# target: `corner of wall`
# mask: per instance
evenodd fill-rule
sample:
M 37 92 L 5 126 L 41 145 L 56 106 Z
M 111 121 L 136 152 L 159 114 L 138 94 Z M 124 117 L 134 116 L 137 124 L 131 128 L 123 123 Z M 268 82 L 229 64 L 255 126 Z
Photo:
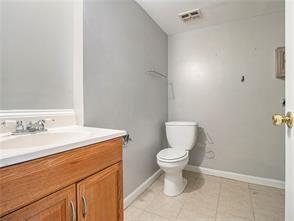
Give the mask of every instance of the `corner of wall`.
M 73 51 L 74 51 L 73 62 L 73 107 L 75 111 L 76 115 L 76 120 L 78 125 L 84 125 L 84 112 L 83 89 L 83 0 L 77 0 L 75 1 L 74 2 L 74 25 L 73 32 L 74 30 Z

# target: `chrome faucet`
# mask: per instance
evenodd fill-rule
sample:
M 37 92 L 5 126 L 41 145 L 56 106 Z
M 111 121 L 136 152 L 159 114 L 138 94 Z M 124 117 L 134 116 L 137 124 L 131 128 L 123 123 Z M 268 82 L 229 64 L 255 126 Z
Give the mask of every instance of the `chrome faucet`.
M 29 121 L 26 126 L 25 124 L 24 126 L 23 121 L 17 120 L 19 121 L 11 120 L 6 120 L 1 123 L 4 127 L 5 126 L 8 124 L 12 123 L 16 124 L 16 127 L 14 132 L 12 132 L 12 135 L 30 134 L 35 133 L 44 132 L 48 130 L 45 127 L 46 120 L 47 121 L 56 121 L 53 119 L 49 118 L 47 119 L 42 119 L 35 122 Z
M 26 126 L 26 131 L 31 132 L 38 132 L 47 131 L 47 129 L 45 129 L 45 122 L 47 121 L 43 120 L 37 120 L 39 121 L 32 123 L 34 122 L 30 121 L 29 122 Z

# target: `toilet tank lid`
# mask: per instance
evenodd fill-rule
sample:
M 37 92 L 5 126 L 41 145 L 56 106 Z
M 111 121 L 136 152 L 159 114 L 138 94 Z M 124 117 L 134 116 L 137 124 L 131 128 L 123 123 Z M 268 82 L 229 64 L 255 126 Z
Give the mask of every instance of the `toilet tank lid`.
M 166 122 L 165 125 L 168 126 L 195 126 L 198 124 L 195 122 L 181 121 L 173 121 L 169 122 Z

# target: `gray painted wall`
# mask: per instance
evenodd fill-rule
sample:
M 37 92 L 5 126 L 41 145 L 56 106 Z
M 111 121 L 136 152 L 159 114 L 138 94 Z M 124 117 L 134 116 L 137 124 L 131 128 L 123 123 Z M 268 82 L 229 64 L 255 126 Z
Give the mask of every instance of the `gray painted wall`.
M 200 128 L 197 146 L 192 150 L 190 157 L 190 164 L 197 165 L 214 169 L 234 172 L 256 176 L 284 180 L 284 166 L 285 162 L 284 141 L 284 127 L 272 127 L 271 119 L 272 113 L 282 113 L 286 110 L 281 106 L 284 95 L 284 81 L 275 78 L 275 47 L 285 46 L 285 28 L 284 13 L 282 12 L 216 26 L 199 29 L 169 37 L 169 81 L 173 83 L 175 99 L 169 99 L 169 120 L 190 120 L 199 122 Z M 245 74 L 245 82 L 241 83 L 241 74 Z
M 0 109 L 46 109 L 69 108 L 73 108 L 73 5 L 72 1 L 62 0 L 57 1 L 7 0 L 0 0 L 0 5 L 1 11 L 0 18 L 0 26 L 2 30 L 0 46 L 1 53 L 0 60 L 1 67 L 0 72 L 0 80 L 2 79 L 1 89 L 2 93 L 0 99 Z
M 124 194 L 127 195 L 155 172 L 158 168 L 156 161 L 156 154 L 162 147 L 162 139 L 164 135 L 164 123 L 167 119 L 167 79 L 159 78 L 145 72 L 153 68 L 162 73 L 167 73 L 167 65 L 168 41 L 167 36 L 134 0 L 86 0 L 84 6 L 84 106 L 85 126 L 92 126 L 128 130 L 133 140 L 124 151 Z

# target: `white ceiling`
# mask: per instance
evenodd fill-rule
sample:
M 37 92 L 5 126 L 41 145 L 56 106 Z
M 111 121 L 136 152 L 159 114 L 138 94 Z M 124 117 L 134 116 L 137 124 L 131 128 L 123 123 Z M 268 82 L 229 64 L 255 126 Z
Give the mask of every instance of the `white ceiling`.
M 136 0 L 141 6 L 168 35 L 171 35 L 176 33 L 183 32 L 193 29 L 208 26 L 220 24 L 232 21 L 271 13 L 279 11 L 284 11 L 285 7 L 284 0 Z M 183 23 L 178 16 L 179 13 L 198 8 L 201 10 L 201 18 L 193 20 L 191 23 Z

